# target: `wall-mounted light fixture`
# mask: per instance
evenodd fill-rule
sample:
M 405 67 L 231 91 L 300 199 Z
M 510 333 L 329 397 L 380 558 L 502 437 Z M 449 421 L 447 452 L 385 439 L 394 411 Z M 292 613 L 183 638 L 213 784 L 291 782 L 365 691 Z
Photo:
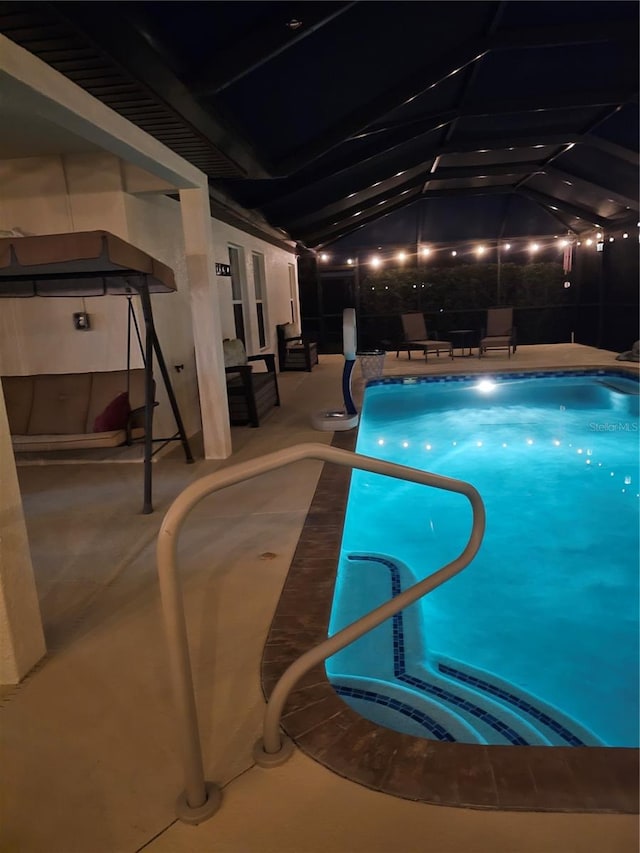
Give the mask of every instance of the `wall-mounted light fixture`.
M 73 318 L 74 328 L 77 330 L 90 330 L 91 327 L 89 314 L 86 312 L 77 312 L 73 314 Z

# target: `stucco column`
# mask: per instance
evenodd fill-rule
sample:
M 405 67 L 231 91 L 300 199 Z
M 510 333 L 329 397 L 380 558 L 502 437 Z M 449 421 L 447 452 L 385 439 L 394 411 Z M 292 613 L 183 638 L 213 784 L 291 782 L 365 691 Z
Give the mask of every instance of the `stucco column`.
M 180 198 L 190 296 L 193 330 L 202 422 L 205 458 L 213 459 L 227 458 L 232 451 L 225 378 L 220 311 L 215 275 L 215 264 L 208 190 L 204 188 L 180 190 Z
M 0 386 L 0 684 L 17 684 L 46 652 L 39 607 L 15 463 L 10 436 L 4 396 Z

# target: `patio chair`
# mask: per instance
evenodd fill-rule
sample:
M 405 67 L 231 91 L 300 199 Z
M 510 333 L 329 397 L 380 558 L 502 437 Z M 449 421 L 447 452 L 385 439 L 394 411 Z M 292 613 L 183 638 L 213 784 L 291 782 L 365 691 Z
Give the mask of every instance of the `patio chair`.
M 516 330 L 513 324 L 513 307 L 495 307 L 488 309 L 487 314 L 486 328 L 482 330 L 478 354 L 479 358 L 490 349 L 507 349 L 509 359 L 512 351 L 516 352 Z
M 441 350 L 449 353 L 450 357 L 453 358 L 452 342 L 437 339 L 437 337 L 429 338 L 426 328 L 423 313 L 402 313 L 401 318 L 405 341 L 398 343 L 396 357 L 398 357 L 400 349 L 406 349 L 410 360 L 412 348 L 423 350 L 426 361 L 429 352 L 436 352 L 438 358 Z
M 274 354 L 270 353 L 247 357 L 243 342 L 237 339 L 223 341 L 223 344 L 230 423 L 234 425 L 248 424 L 252 427 L 258 427 L 261 421 L 271 410 L 275 406 L 280 406 L 280 402 Z M 264 361 L 266 372 L 254 372 L 250 362 Z
M 303 336 L 297 334 L 297 330 L 292 323 L 277 325 L 279 365 L 281 371 L 300 371 L 304 370 L 311 372 L 312 368 L 318 363 L 317 342 L 303 340 Z

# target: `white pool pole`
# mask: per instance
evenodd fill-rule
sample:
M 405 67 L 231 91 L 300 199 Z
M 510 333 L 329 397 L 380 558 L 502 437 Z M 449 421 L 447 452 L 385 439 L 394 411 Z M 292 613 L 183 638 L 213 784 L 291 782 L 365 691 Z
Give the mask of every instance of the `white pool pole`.
M 311 419 L 312 425 L 315 429 L 326 431 L 341 431 L 353 429 L 358 425 L 359 415 L 352 398 L 351 391 L 351 377 L 356 360 L 357 341 L 356 328 L 356 317 L 354 308 L 345 308 L 343 312 L 343 352 L 345 360 L 342 378 L 342 388 L 344 408 L 340 410 L 324 410 L 313 414 Z

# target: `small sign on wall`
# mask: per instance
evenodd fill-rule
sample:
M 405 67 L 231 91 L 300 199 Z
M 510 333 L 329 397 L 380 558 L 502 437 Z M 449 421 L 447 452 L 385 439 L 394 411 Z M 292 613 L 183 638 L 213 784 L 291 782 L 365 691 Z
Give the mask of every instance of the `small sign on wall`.
M 231 276 L 231 268 L 229 264 L 215 263 L 215 272 L 217 276 Z

